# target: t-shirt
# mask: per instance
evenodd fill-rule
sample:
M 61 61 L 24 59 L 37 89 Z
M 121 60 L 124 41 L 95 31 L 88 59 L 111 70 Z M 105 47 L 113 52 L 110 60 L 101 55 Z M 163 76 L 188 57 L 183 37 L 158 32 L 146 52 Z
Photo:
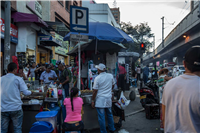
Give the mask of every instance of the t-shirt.
M 63 70 L 62 72 L 61 70 L 59 76 L 60 74 L 60 82 L 63 83 L 66 79 L 66 78 L 68 75 L 68 71 L 67 70 Z
M 114 75 L 104 72 L 102 73 L 101 73 L 95 78 L 94 83 L 93 89 L 98 90 L 96 98 L 95 107 L 102 108 L 107 108 L 112 107 L 112 99 L 111 101 L 112 95 L 112 85 L 116 84 L 115 83 L 113 76 Z
M 30 68 L 30 75 L 31 77 L 35 77 L 35 72 L 36 68 Z
M 137 74 L 140 74 L 140 70 L 142 69 L 138 68 L 137 69 Z
M 200 133 L 200 76 L 182 74 L 184 75 L 180 76 L 170 80 L 165 86 L 163 94 L 162 103 L 162 104 L 166 106 L 165 109 L 165 132 L 168 133 L 196 133 Z
M 43 80 L 45 84 L 46 83 L 51 83 L 49 82 L 54 83 L 54 80 L 49 80 L 49 76 L 51 78 L 57 78 L 57 76 L 55 72 L 55 71 L 52 70 L 51 69 L 49 73 L 45 71 L 41 74 L 40 79 L 41 80 Z
M 148 67 L 146 67 L 145 66 L 144 71 L 143 73 L 148 76 L 150 71 Z
M 78 97 L 74 97 L 76 98 L 73 98 L 73 105 L 74 111 L 72 111 L 71 100 L 70 98 L 65 98 L 64 103 L 64 104 L 66 108 L 66 114 L 67 114 L 65 119 L 64 122 L 80 121 L 81 121 L 81 113 L 83 102 L 82 98 Z
M 126 73 L 126 69 L 122 66 L 119 66 L 119 74 L 125 74 Z

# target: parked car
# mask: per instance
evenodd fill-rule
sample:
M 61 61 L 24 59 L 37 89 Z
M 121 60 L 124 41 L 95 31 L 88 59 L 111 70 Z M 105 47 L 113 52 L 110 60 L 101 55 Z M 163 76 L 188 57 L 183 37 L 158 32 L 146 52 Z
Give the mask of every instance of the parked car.
M 184 73 L 185 71 L 185 69 L 183 65 L 175 65 L 173 68 L 173 72 L 172 76 L 175 77 L 176 77 Z

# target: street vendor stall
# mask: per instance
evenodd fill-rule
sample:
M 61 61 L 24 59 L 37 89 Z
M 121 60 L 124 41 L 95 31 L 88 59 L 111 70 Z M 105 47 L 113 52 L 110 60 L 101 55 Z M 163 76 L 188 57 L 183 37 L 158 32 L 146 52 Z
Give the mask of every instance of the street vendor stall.
M 97 76 L 97 70 L 95 69 L 95 65 L 102 63 L 106 65 L 106 60 L 108 60 L 107 64 L 110 68 L 106 70 L 107 72 L 112 73 L 115 78 L 116 76 L 115 70 L 116 70 L 115 64 L 117 60 L 115 62 L 115 60 L 111 63 L 113 57 L 116 57 L 117 53 L 121 50 L 119 49 L 125 48 L 122 44 L 122 43 L 126 43 L 133 42 L 132 38 L 130 37 L 125 33 L 121 30 L 112 26 L 112 25 L 106 23 L 96 22 L 89 22 L 89 33 L 80 33 L 80 35 L 87 35 L 89 39 L 92 39 L 87 43 L 83 43 L 81 42 L 76 44 L 76 46 L 72 50 L 68 52 L 68 56 L 69 55 L 75 56 L 76 61 L 75 62 L 77 65 L 80 71 L 81 71 L 81 62 L 81 58 L 86 57 L 84 58 L 88 60 L 88 85 L 87 87 L 88 91 L 82 91 L 81 94 L 81 98 L 82 96 L 84 102 L 83 109 L 84 113 L 82 117 L 85 127 L 85 129 L 90 129 L 99 128 L 98 120 L 97 111 L 91 107 L 92 89 L 92 85 L 96 76 Z M 74 32 L 70 32 L 64 37 L 64 41 L 70 40 L 70 35 L 73 34 L 79 34 Z M 82 83 L 79 78 L 79 83 L 78 88 L 81 90 L 80 84 Z M 122 114 L 124 115 L 123 109 L 120 115 L 118 114 L 122 120 Z M 85 57 L 84 55 L 83 57 L 83 52 L 87 56 Z M 116 112 L 116 107 L 115 110 L 113 105 L 113 108 Z M 81 52 L 82 50 L 82 55 L 80 56 Z M 79 74 L 80 77 L 81 72 L 80 72 Z

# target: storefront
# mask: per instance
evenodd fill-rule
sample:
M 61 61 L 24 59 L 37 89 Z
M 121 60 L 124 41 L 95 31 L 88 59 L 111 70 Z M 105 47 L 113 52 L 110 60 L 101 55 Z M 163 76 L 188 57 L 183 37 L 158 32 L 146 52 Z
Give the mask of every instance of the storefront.
M 52 48 L 47 46 L 42 46 L 38 45 L 37 55 L 35 56 L 37 56 L 36 59 L 37 57 L 36 63 L 40 63 L 43 64 L 51 62 L 50 61 L 51 54 L 52 52 Z
M 14 12 L 16 13 L 13 13 L 11 17 L 12 17 L 13 21 L 17 23 L 18 28 L 19 40 L 18 44 L 16 48 L 18 59 L 20 59 L 19 64 L 21 64 L 23 67 L 27 63 L 31 64 L 32 62 L 36 62 L 36 53 L 38 41 L 37 32 L 41 31 L 41 27 L 48 27 L 48 25 L 37 16 L 38 15 L 32 14 L 18 12 Z
M 69 62 L 68 56 L 66 55 L 68 51 L 66 51 L 68 50 L 62 47 L 55 47 L 55 60 L 59 60 L 63 62 L 67 65 L 69 65 L 68 60 Z
M 47 35 L 40 33 L 38 33 L 39 41 L 37 55 L 37 62 L 40 63 L 44 64 L 45 63 L 49 63 L 52 61 L 50 60 L 54 58 L 53 55 L 54 55 L 53 53 L 52 46 L 55 46 L 55 49 L 60 46 L 62 46 L 62 43 L 51 35 Z
M 12 61 L 12 56 L 15 56 L 16 54 L 16 46 L 18 43 L 18 27 L 12 24 L 10 24 L 10 61 Z M 3 72 L 3 60 L 5 56 L 6 58 L 6 55 L 4 53 L 4 37 L 5 27 L 5 23 L 4 19 L 1 18 L 0 20 L 1 22 L 1 56 L 0 54 L 1 58 L 1 75 Z

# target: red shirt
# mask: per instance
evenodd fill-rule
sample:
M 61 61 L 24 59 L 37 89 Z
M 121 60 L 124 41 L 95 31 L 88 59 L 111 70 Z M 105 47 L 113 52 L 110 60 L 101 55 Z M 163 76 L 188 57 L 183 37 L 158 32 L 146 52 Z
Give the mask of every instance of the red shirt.
M 127 73 L 126 70 L 123 66 L 119 66 L 119 74 L 123 74 Z

